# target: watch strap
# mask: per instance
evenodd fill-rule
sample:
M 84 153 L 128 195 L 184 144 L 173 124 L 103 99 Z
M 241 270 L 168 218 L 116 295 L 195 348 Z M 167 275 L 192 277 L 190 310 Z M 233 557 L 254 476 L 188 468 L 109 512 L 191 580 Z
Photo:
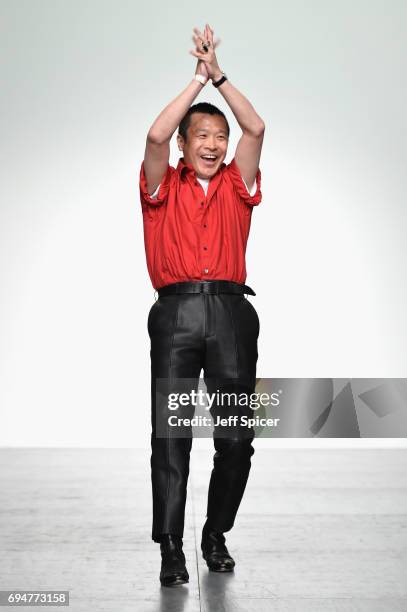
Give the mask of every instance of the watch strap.
M 225 73 L 221 73 L 224 75 L 217 81 L 212 81 L 213 86 L 216 88 L 217 88 L 223 83 L 227 80 L 227 77 Z

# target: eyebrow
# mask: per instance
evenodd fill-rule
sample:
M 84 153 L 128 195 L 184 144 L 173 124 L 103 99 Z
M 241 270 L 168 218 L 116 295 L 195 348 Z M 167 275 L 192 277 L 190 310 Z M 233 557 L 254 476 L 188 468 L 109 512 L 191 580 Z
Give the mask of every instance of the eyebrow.
M 195 128 L 195 131 L 198 132 L 207 132 L 209 131 L 205 128 Z M 216 132 L 218 133 L 222 133 L 227 134 L 227 131 L 223 129 L 221 129 Z

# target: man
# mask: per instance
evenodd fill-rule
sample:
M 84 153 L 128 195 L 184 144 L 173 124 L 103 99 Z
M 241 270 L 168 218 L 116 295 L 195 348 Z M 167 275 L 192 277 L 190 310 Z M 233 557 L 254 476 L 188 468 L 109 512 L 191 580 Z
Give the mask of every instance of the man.
M 215 51 L 219 41 L 214 42 L 212 29 L 206 24 L 203 34 L 194 27 L 196 49 L 189 52 L 198 58 L 194 79 L 160 114 L 148 132 L 144 159 L 140 172 L 140 191 L 148 272 L 159 297 L 150 310 L 147 326 L 151 342 L 151 470 L 153 501 L 152 539 L 160 544 L 162 560 L 160 578 L 163 587 L 187 583 L 189 577 L 182 548 L 191 438 L 156 435 L 168 416 L 161 411 L 157 399 L 157 379 L 168 381 L 167 391 L 175 379 L 198 379 L 203 368 L 208 392 L 224 389 L 253 392 L 255 387 L 259 321 L 256 311 L 244 294 L 256 295 L 246 283 L 245 254 L 253 207 L 261 202 L 259 161 L 262 147 L 265 125 L 250 103 L 231 83 L 219 67 Z M 215 456 L 208 494 L 207 520 L 203 528 L 201 544 L 203 557 L 211 571 L 232 571 L 235 563 L 226 546 L 224 534 L 232 528 L 245 488 L 251 465 L 253 429 L 235 427 L 225 436 L 214 429 Z M 225 165 L 229 136 L 229 125 L 223 112 L 207 102 L 190 106 L 210 78 L 229 106 L 243 131 L 231 164 Z M 177 146 L 183 154 L 176 168 L 169 165 L 170 140 L 178 126 Z M 231 411 L 238 416 L 247 414 L 249 409 L 236 403 Z M 219 415 L 223 407 L 215 404 L 211 409 L 212 416 Z

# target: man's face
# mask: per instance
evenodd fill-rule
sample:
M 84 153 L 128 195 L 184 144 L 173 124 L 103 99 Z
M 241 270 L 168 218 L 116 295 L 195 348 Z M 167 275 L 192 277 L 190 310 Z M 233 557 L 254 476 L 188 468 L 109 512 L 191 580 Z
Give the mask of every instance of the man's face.
M 202 113 L 193 113 L 190 118 L 190 125 L 187 131 L 187 143 L 179 134 L 177 137 L 178 143 L 180 148 L 183 152 L 184 161 L 192 166 L 196 172 L 197 177 L 208 179 L 215 175 L 225 158 L 227 153 L 228 141 L 226 122 L 222 116 Z M 211 157 L 215 156 L 215 159 L 208 159 L 207 156 Z

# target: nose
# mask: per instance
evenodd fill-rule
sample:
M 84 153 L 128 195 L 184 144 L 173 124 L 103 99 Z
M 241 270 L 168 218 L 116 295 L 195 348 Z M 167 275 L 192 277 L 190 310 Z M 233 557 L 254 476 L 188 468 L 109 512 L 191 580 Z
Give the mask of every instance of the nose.
M 215 137 L 211 137 L 213 138 L 208 138 L 207 142 L 206 143 L 207 147 L 212 151 L 216 150 L 217 148 L 216 140 Z

